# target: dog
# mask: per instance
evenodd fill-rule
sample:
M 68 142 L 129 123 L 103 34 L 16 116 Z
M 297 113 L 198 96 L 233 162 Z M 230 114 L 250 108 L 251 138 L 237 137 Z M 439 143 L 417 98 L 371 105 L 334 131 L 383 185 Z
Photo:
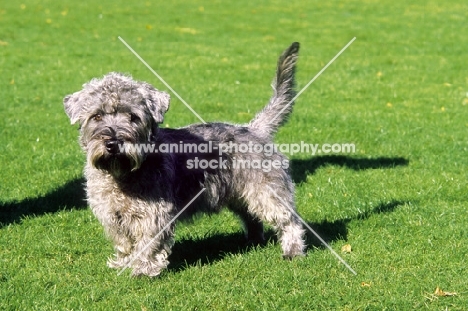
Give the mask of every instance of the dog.
M 287 158 L 276 150 L 267 155 L 261 153 L 234 147 L 243 145 L 265 147 L 272 144 L 273 135 L 291 114 L 295 93 L 295 70 L 300 44 L 296 42 L 282 53 L 278 61 L 276 75 L 272 85 L 274 93 L 269 102 L 248 124 L 238 125 L 223 123 L 196 124 L 176 129 L 160 128 L 170 104 L 170 96 L 147 83 L 133 80 L 130 76 L 114 72 L 84 84 L 81 90 L 65 97 L 63 101 L 65 110 L 72 124 L 79 123 L 79 142 L 86 155 L 85 173 L 87 200 L 90 207 L 114 245 L 115 255 L 107 260 L 108 266 L 115 269 L 132 268 L 132 275 L 155 277 L 167 268 L 174 240 L 174 219 L 181 211 L 184 217 L 199 212 L 218 212 L 222 207 L 226 207 L 239 216 L 244 226 L 247 240 L 254 243 L 264 241 L 263 222 L 270 224 L 276 231 L 285 259 L 305 254 L 304 232 L 299 217 L 295 212 L 294 185 L 288 171 Z M 155 152 L 166 145 L 193 146 L 192 152 Z M 210 153 L 196 148 L 207 146 L 212 147 Z M 257 163 L 249 167 L 239 167 L 239 163 Z M 257 164 L 271 163 L 269 170 Z M 137 148 L 142 145 L 149 148 Z

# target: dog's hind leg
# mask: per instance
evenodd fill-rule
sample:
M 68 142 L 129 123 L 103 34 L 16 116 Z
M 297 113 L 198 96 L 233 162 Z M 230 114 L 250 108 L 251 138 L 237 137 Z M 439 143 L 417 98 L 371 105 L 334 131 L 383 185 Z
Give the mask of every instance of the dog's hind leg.
M 273 226 L 277 233 L 283 252 L 283 257 L 289 259 L 298 256 L 304 255 L 305 244 L 303 237 L 305 232 L 300 221 L 294 212 L 295 210 L 292 194 L 288 191 L 283 191 L 283 193 L 273 193 L 270 187 L 264 187 L 262 190 L 256 189 L 258 191 L 252 192 L 247 192 L 245 196 L 248 206 L 248 212 L 257 218 Z
M 265 241 L 264 236 L 263 224 L 261 220 L 257 217 L 251 214 L 248 210 L 247 203 L 235 202 L 237 203 L 232 203 L 228 204 L 228 208 L 236 214 L 238 215 L 241 220 L 244 227 L 246 237 L 248 244 L 261 244 Z

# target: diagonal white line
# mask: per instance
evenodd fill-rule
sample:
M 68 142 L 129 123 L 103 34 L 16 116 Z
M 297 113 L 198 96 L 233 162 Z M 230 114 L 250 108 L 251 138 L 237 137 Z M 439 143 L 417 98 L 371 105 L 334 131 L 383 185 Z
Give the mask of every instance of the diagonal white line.
M 139 54 L 128 45 L 124 39 L 119 36 L 118 38 L 135 56 L 153 73 L 170 91 L 188 108 L 202 123 L 206 124 L 206 122 L 201 118 L 199 114 L 195 112 L 195 111 L 170 85 L 154 70 L 152 68 Z
M 186 204 L 186 206 L 181 209 L 164 227 L 151 239 L 149 243 L 147 243 L 139 253 L 135 255 L 127 265 L 122 268 L 118 274 L 119 275 L 126 269 L 130 267 L 135 260 L 157 239 L 179 216 L 206 190 L 206 188 L 202 188 L 195 196 L 191 201 Z
M 341 257 L 320 237 L 317 232 L 312 229 L 298 214 L 298 213 L 287 204 L 285 203 L 283 199 L 276 194 L 276 193 L 271 187 L 267 186 L 273 195 L 277 198 L 282 202 L 284 206 L 288 207 L 293 214 L 310 230 L 320 241 L 324 246 L 328 248 L 331 252 L 339 261 L 345 265 L 347 269 L 351 271 L 354 275 L 358 274 L 346 263 L 342 257 Z
M 353 43 L 356 38 L 355 36 L 353 39 L 336 54 L 334 58 L 333 58 L 315 75 L 309 82 L 309 83 L 300 90 L 293 99 L 290 100 L 281 110 L 270 122 L 272 122 L 290 105 L 320 76 L 343 52 Z

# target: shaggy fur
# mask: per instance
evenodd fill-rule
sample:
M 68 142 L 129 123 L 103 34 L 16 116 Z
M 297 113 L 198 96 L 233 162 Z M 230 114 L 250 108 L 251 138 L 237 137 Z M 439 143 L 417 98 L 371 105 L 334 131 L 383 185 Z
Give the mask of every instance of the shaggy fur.
M 158 276 L 168 264 L 168 260 L 174 241 L 174 222 L 166 231 L 161 231 L 185 205 L 202 189 L 207 189 L 185 210 L 184 215 L 189 215 L 198 211 L 217 212 L 224 206 L 238 215 L 244 223 L 247 240 L 257 242 L 263 240 L 263 221 L 271 224 L 278 234 L 284 257 L 289 258 L 302 255 L 305 247 L 303 239 L 304 231 L 294 212 L 294 186 L 286 167 L 272 168 L 269 172 L 256 168 L 235 168 L 235 161 L 250 161 L 277 160 L 282 163 L 288 159 L 276 151 L 270 157 L 264 154 L 234 150 L 220 153 L 216 151 L 205 153 L 150 152 L 126 147 L 142 143 L 155 146 L 171 143 L 189 143 L 199 145 L 211 142 L 216 148 L 221 144 L 238 143 L 271 144 L 273 135 L 292 111 L 292 100 L 294 96 L 294 76 L 299 44 L 294 43 L 279 57 L 276 76 L 273 85 L 274 93 L 268 104 L 248 125 L 235 125 L 220 123 L 197 124 L 177 129 L 157 128 L 169 106 L 170 96 L 157 90 L 149 84 L 135 81 L 129 77 L 118 73 L 109 73 L 101 79 L 95 79 L 84 85 L 82 90 L 64 98 L 65 110 L 72 123 L 80 123 L 80 144 L 87 155 L 85 170 L 88 203 L 114 244 L 115 256 L 108 261 L 108 266 L 114 268 L 132 267 L 134 275 Z M 187 162 L 196 158 L 223 161 L 224 167 L 202 169 L 189 168 Z

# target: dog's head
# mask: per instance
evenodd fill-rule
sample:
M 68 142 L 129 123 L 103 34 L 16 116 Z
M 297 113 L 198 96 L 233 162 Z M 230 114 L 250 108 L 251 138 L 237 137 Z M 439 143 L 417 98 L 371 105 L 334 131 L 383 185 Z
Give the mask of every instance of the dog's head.
M 169 108 L 170 98 L 168 94 L 157 90 L 148 83 L 134 81 L 131 77 L 116 73 L 109 73 L 101 79 L 94 79 L 84 85 L 82 90 L 65 97 L 64 102 L 65 111 L 72 123 L 80 123 L 80 144 L 87 154 L 88 163 L 99 169 L 104 169 L 115 175 L 119 175 L 125 172 L 138 169 L 145 158 L 145 153 L 139 148 L 132 148 L 139 144 L 150 143 L 157 130 L 158 124 L 163 122 L 164 114 Z

